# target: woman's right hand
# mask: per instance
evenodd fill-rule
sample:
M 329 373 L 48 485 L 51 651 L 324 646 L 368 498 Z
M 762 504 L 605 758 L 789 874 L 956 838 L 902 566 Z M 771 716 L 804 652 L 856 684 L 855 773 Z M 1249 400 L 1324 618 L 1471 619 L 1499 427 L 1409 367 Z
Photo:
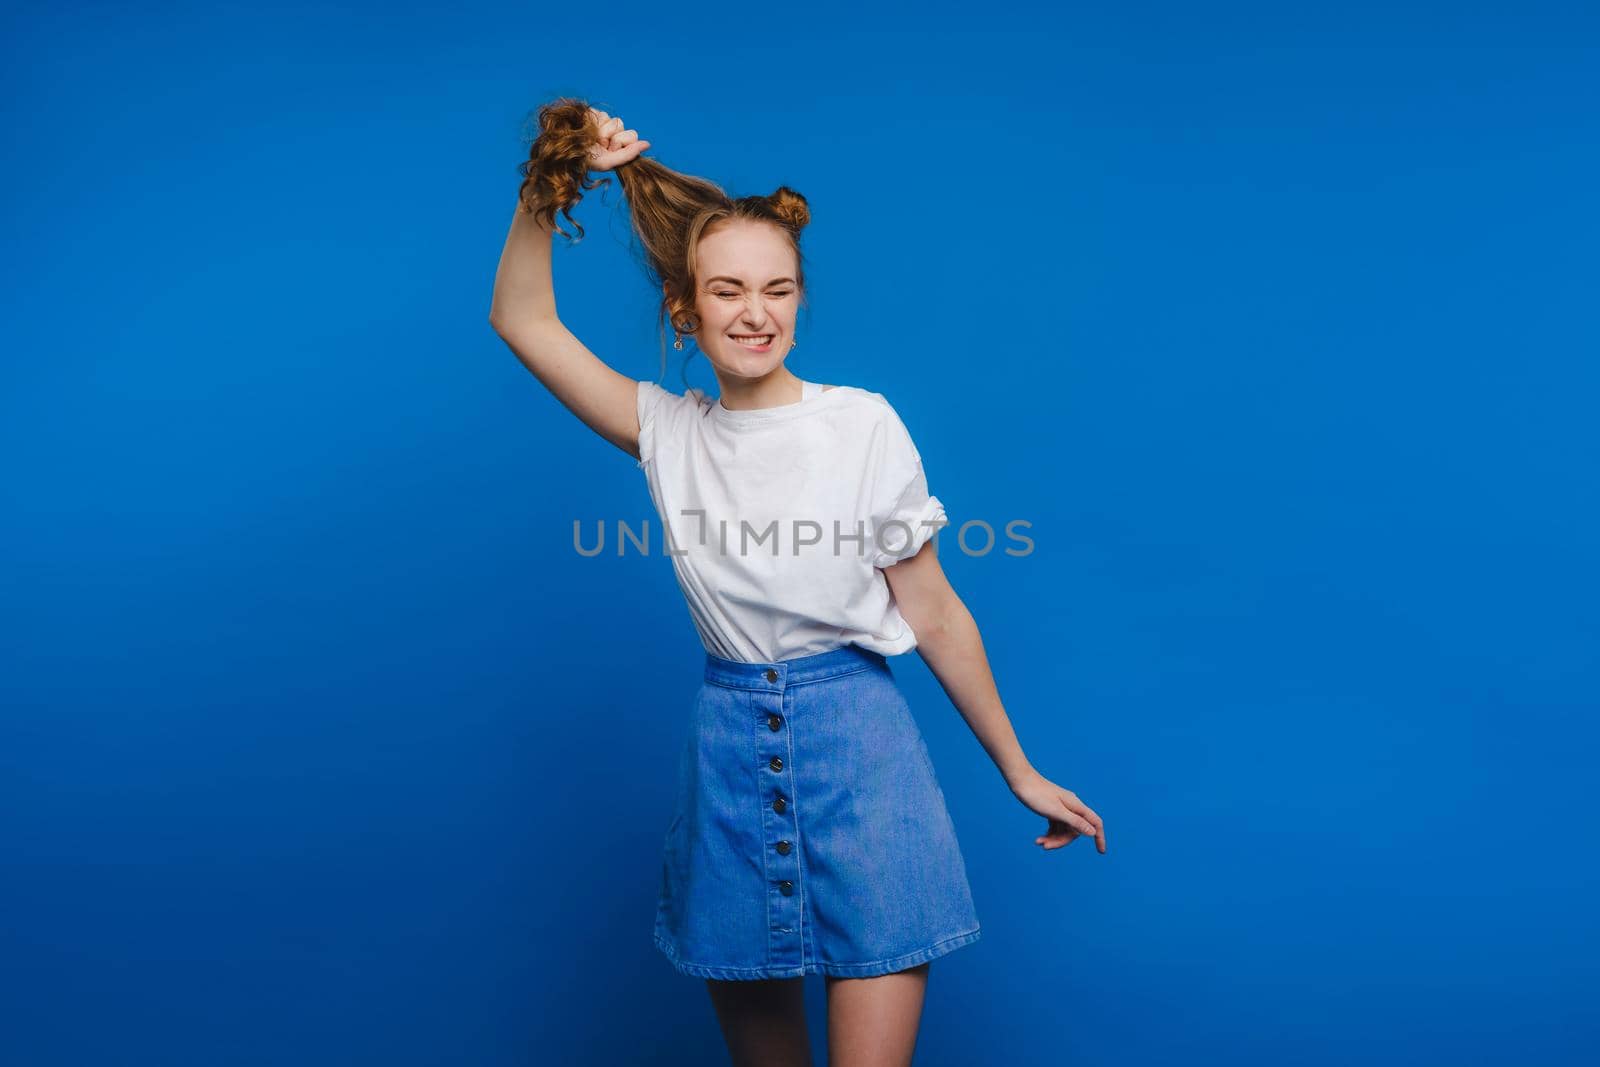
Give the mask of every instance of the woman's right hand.
M 623 128 L 622 119 L 609 116 L 604 112 L 590 107 L 590 117 L 598 128 L 597 140 L 590 146 L 588 167 L 592 171 L 609 171 L 639 156 L 651 142 L 638 139 L 637 131 Z

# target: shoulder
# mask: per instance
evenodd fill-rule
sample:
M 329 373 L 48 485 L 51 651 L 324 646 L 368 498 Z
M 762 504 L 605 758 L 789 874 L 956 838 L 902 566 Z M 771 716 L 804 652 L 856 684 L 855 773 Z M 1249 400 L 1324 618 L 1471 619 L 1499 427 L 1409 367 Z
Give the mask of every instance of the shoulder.
M 896 408 L 883 393 L 861 387 L 841 385 L 833 388 L 843 393 L 835 402 L 836 408 L 848 411 L 863 428 L 874 431 L 874 436 L 893 446 L 915 448 L 910 439 L 909 431 Z
M 640 410 L 655 409 L 663 407 L 684 408 L 704 408 L 709 402 L 702 390 L 693 387 L 686 389 L 684 393 L 675 393 L 652 381 L 637 380 L 637 397 Z
M 674 393 L 651 381 L 637 380 L 636 407 L 639 426 L 639 466 L 643 467 L 654 455 L 660 442 L 681 439 L 709 410 L 710 401 L 700 389 L 690 388 L 683 394 Z
M 690 387 L 682 394 L 673 392 L 651 381 L 637 380 L 637 411 L 641 427 L 658 422 L 665 424 L 691 423 L 708 412 L 710 405 L 716 401 L 707 397 L 701 389 Z
M 847 385 L 834 385 L 823 393 L 831 399 L 832 409 L 850 412 L 866 420 L 880 422 L 891 419 L 898 421 L 898 415 L 886 397 L 881 393 L 860 387 Z

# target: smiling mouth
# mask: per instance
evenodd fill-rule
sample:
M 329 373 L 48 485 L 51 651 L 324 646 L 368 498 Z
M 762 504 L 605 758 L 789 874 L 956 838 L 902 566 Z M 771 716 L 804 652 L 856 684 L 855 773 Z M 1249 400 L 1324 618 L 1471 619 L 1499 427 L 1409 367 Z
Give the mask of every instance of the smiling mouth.
M 748 348 L 759 348 L 767 346 L 775 339 L 775 335 L 769 334 L 762 335 L 728 335 L 737 343 Z

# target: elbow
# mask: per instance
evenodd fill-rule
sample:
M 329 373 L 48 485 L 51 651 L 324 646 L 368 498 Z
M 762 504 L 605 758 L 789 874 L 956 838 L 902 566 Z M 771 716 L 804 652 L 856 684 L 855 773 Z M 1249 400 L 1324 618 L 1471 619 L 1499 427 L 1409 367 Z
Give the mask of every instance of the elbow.
M 542 314 L 520 313 L 514 315 L 498 309 L 491 309 L 488 319 L 490 327 L 500 336 L 508 341 L 515 337 L 534 335 L 560 325 L 559 319 L 553 314 Z
M 907 622 L 915 641 L 915 648 L 924 656 L 937 655 L 940 651 L 948 646 L 952 632 L 949 626 L 942 620 L 935 618 L 913 621 L 908 618 Z
M 931 610 L 926 625 L 930 633 L 937 639 L 945 638 L 974 623 L 964 603 L 954 591 L 947 589 L 946 593 Z
M 499 308 L 491 308 L 487 318 L 490 326 L 497 334 L 504 336 L 510 328 L 511 317 Z
M 957 630 L 965 608 L 954 595 L 924 606 L 919 610 L 906 611 L 902 606 L 902 615 L 921 644 L 936 645 L 941 643 Z

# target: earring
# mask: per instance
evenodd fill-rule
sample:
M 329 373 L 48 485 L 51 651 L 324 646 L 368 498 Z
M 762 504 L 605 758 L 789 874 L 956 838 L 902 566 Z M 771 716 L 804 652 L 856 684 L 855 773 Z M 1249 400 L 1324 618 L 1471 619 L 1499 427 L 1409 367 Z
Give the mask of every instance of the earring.
M 797 347 L 797 341 L 792 339 L 791 344 L 791 349 L 795 347 Z
M 675 337 L 674 348 L 681 351 L 684 347 L 681 335 L 678 335 L 675 331 Z

